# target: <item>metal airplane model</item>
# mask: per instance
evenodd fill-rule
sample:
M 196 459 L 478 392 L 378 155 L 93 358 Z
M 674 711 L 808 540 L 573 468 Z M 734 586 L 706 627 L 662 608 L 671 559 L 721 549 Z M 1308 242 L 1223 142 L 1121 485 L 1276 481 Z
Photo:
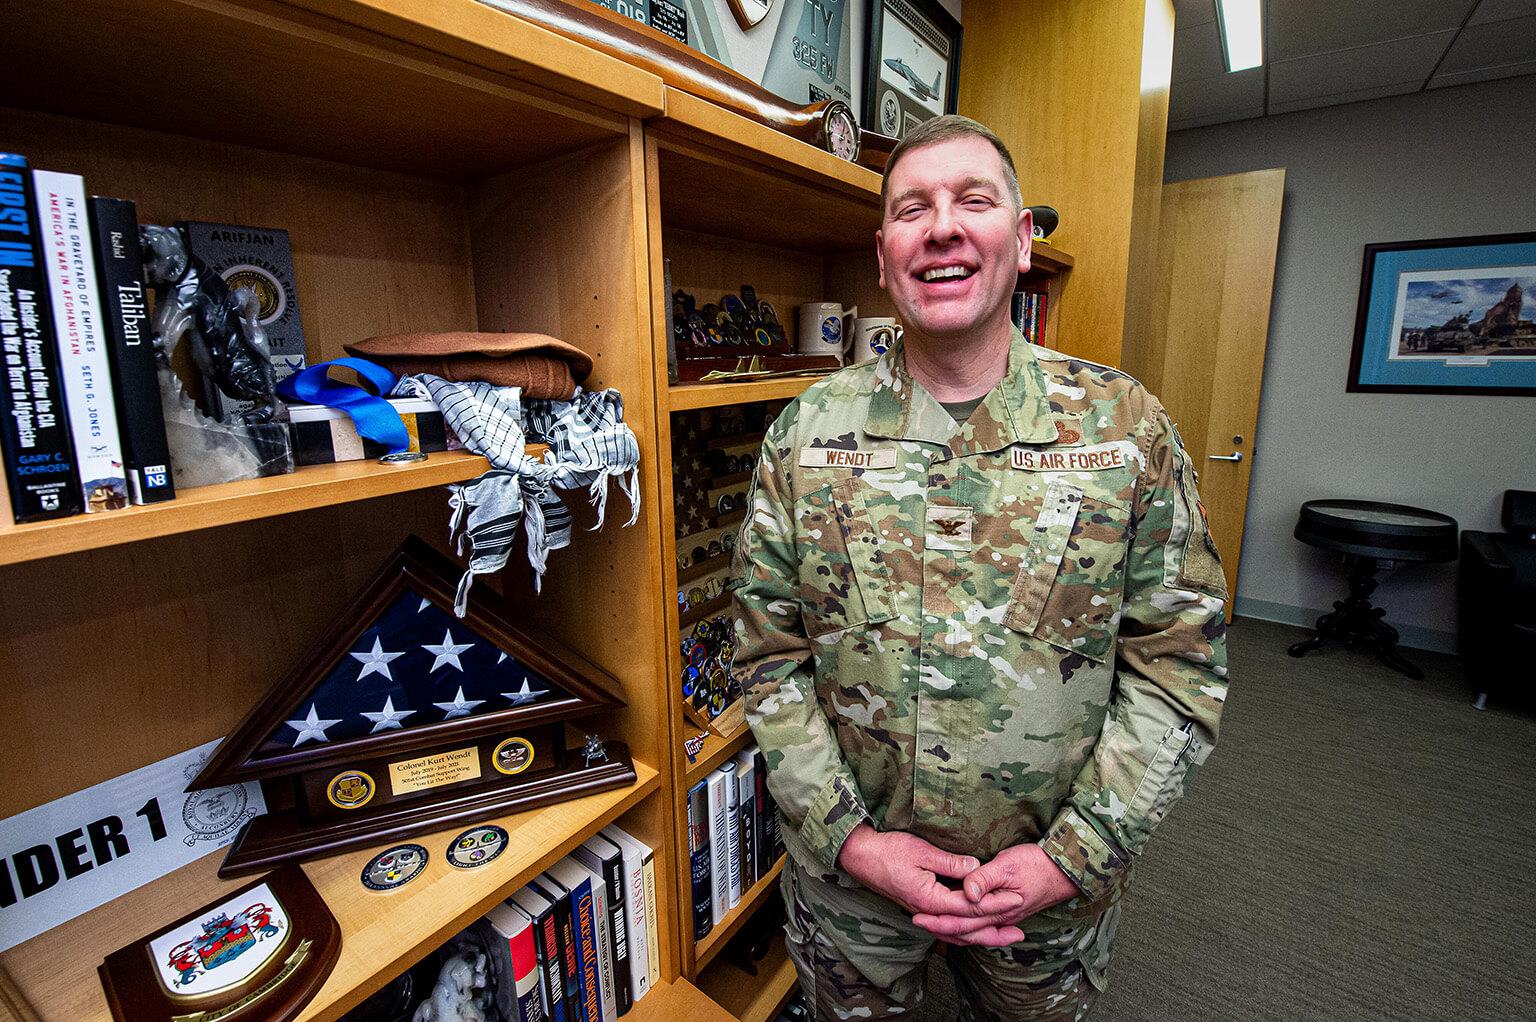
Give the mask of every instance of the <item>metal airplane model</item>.
M 942 71 L 937 72 L 932 86 L 927 85 L 918 75 L 916 71 L 899 58 L 892 58 L 884 61 L 885 65 L 902 76 L 907 80 L 910 90 L 919 100 L 932 100 L 940 98 L 938 92 Z

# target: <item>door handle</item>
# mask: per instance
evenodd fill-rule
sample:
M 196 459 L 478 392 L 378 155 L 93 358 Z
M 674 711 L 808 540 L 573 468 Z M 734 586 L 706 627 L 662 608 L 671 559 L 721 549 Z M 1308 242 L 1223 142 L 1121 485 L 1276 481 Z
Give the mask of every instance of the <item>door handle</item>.
M 1208 456 L 1208 460 L 1214 460 L 1230 462 L 1240 462 L 1244 459 L 1241 452 L 1234 451 L 1230 456 Z

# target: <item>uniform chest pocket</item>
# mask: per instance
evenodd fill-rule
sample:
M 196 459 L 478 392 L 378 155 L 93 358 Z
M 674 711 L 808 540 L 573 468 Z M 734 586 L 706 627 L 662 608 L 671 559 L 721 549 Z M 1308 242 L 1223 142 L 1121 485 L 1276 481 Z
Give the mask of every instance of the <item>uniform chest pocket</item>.
M 850 477 L 813 491 L 795 502 L 795 532 L 800 560 L 800 595 L 807 635 L 815 636 L 860 624 L 888 621 L 894 614 L 891 571 L 883 558 L 881 536 L 872 521 L 857 479 Z
M 1125 565 L 1131 512 L 1064 481 L 1051 481 L 1010 595 L 1006 627 L 1033 635 L 1060 648 L 1100 663 L 1112 655 L 1123 599 Z

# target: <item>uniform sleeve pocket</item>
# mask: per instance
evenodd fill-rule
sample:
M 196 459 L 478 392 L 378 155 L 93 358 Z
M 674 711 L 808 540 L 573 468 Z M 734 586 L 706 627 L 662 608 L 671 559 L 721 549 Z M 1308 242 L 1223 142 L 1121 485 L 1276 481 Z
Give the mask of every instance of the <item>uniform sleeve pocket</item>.
M 799 543 L 801 599 L 808 635 L 815 636 L 860 624 L 888 621 L 894 614 L 890 572 L 882 557 L 880 537 L 870 518 L 857 479 L 850 477 L 809 493 L 795 502 L 796 536 Z
M 1101 663 L 1112 654 L 1123 598 L 1125 560 L 1130 516 L 1126 510 L 1084 492 L 1083 488 L 1055 479 L 1049 485 L 1011 593 L 1006 627 L 1031 634 L 1062 649 Z

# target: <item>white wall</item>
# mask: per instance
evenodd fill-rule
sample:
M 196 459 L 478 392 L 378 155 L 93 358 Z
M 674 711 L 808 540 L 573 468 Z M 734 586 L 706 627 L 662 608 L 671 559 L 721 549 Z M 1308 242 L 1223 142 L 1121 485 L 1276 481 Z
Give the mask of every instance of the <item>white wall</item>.
M 1498 529 L 1499 500 L 1505 488 L 1536 489 L 1536 397 L 1345 393 L 1365 243 L 1536 231 L 1536 75 L 1177 132 L 1168 137 L 1164 180 L 1175 181 L 1273 167 L 1287 170 L 1275 288 L 1235 612 L 1307 625 L 1346 593 L 1337 556 L 1305 546 L 1291 536 L 1299 505 L 1312 497 L 1359 497 L 1431 508 L 1455 517 L 1463 529 Z M 1408 645 L 1449 651 L 1454 645 L 1456 564 L 1409 564 L 1384 578 L 1375 600 Z

